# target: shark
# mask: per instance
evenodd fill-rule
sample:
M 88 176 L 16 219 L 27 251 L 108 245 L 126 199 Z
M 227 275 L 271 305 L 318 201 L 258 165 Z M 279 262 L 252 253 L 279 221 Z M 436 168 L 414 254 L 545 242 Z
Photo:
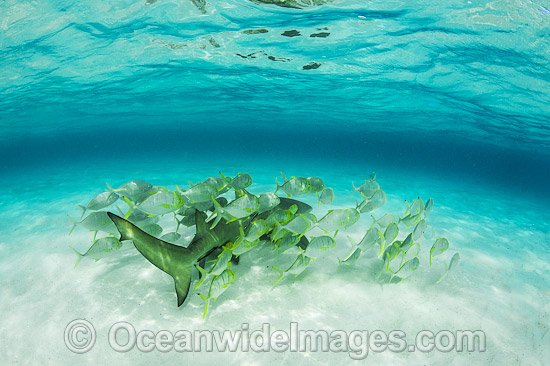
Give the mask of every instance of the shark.
M 288 198 L 280 198 L 280 203 L 268 211 L 232 221 L 227 221 L 223 217 L 215 227 L 211 228 L 215 218 L 207 222 L 205 213 L 195 210 L 195 219 L 196 233 L 190 244 L 186 247 L 173 244 L 155 237 L 145 232 L 129 221 L 111 212 L 106 213 L 114 224 L 120 235 L 120 241 L 131 240 L 138 251 L 152 264 L 172 277 L 174 281 L 178 308 L 182 305 L 188 296 L 190 289 L 194 264 L 203 260 L 215 251 L 229 242 L 235 242 L 241 234 L 242 228 L 247 228 L 254 219 L 265 219 L 273 210 L 280 209 L 287 210 L 295 204 L 298 208 L 297 213 L 308 213 L 313 207 L 303 202 Z

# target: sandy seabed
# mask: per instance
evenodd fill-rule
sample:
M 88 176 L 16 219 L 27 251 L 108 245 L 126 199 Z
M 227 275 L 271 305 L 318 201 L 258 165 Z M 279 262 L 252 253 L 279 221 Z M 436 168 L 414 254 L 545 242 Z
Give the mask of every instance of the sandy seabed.
M 211 307 L 207 320 L 202 319 L 203 301 L 193 292 L 183 307 L 177 309 L 172 278 L 150 265 L 132 246 L 97 262 L 85 259 L 74 269 L 75 257 L 68 246 L 84 250 L 91 240 L 91 233 L 78 227 L 70 237 L 68 214 L 79 217 L 78 204 L 83 204 L 105 188 L 105 181 L 117 186 L 131 179 L 146 179 L 155 184 L 170 186 L 188 180 L 197 181 L 217 173 L 217 169 L 205 164 L 189 168 L 187 177 L 176 170 L 147 167 L 122 172 L 118 169 L 87 167 L 77 177 L 67 172 L 25 174 L 3 178 L 0 199 L 0 312 L 2 316 L 0 338 L 0 364 L 103 365 L 111 364 L 146 365 L 163 362 L 209 366 L 215 362 L 238 365 L 326 365 L 367 363 L 389 365 L 543 365 L 550 357 L 550 216 L 536 200 L 509 195 L 491 188 L 416 176 L 411 172 L 379 172 L 379 182 L 388 195 L 388 203 L 374 214 L 379 217 L 386 212 L 401 214 L 405 208 L 404 199 L 434 197 L 435 208 L 429 219 L 437 234 L 448 238 L 452 247 L 429 267 L 425 255 L 418 273 L 399 284 L 381 285 L 375 280 L 379 263 L 372 255 L 364 254 L 354 266 L 337 271 L 337 257 L 343 257 L 350 248 L 346 235 L 359 239 L 371 222 L 367 214 L 345 234 L 339 234 L 334 252 L 316 261 L 298 279 L 286 278 L 273 288 L 277 274 L 270 266 L 269 250 L 248 252 L 234 268 L 238 279 Z M 137 331 L 220 330 L 240 330 L 245 322 L 252 332 L 268 322 L 272 330 L 289 330 L 293 321 L 303 330 L 383 331 L 402 330 L 410 345 L 419 331 L 482 330 L 486 337 L 486 351 L 369 352 L 364 361 L 354 361 L 347 352 L 290 352 L 242 352 L 175 352 L 142 352 L 135 348 L 123 354 L 109 347 L 108 334 L 112 325 L 122 321 L 130 323 Z M 307 172 L 291 171 L 288 175 L 318 175 L 335 190 L 337 199 L 332 207 L 350 207 L 356 202 L 350 198 L 351 181 L 365 179 L 351 169 L 343 172 L 310 168 Z M 94 325 L 97 336 L 94 347 L 86 354 L 74 354 L 64 343 L 64 329 L 73 319 L 85 319 Z M 252 191 L 257 193 L 271 189 L 278 170 L 265 168 L 248 170 L 257 183 Z M 436 283 L 454 252 L 460 253 L 461 261 L 440 284 Z M 227 175 L 236 174 L 240 169 L 228 166 Z M 425 252 L 434 240 L 423 242 Z

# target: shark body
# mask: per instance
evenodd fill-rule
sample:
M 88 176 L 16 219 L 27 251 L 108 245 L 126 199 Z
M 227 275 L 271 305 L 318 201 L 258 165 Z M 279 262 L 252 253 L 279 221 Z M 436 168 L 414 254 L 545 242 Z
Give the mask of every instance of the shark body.
M 120 241 L 132 240 L 137 250 L 150 262 L 158 268 L 170 275 L 174 280 L 178 307 L 182 305 L 187 297 L 190 289 L 192 271 L 195 263 L 202 260 L 215 250 L 228 242 L 236 240 L 239 236 L 241 227 L 247 227 L 251 220 L 250 217 L 228 222 L 223 218 L 213 229 L 209 229 L 212 223 L 206 223 L 206 215 L 196 210 L 195 217 L 196 233 L 192 241 L 186 248 L 166 242 L 148 234 L 132 223 L 114 214 L 109 212 L 108 216 L 112 220 L 120 234 Z M 298 207 L 298 212 L 309 212 L 312 207 L 302 202 L 282 197 L 280 204 L 271 210 L 258 215 L 257 219 L 265 217 L 274 209 L 287 209 L 295 203 Z

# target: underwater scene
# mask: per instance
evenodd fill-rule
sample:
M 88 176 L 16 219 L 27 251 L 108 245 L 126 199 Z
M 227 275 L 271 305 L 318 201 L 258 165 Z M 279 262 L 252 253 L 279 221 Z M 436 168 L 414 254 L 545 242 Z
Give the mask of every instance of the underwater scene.
M 130 0 L 96 1 L 0 1 L 0 207 L 0 365 L 153 365 L 157 364 L 232 365 L 549 365 L 550 353 L 550 4 L 541 0 L 380 1 L 350 0 Z

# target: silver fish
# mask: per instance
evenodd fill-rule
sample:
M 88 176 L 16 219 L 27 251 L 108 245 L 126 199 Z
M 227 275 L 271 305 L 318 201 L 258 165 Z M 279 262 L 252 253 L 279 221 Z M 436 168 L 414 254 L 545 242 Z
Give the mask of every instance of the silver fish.
M 80 217 L 81 220 L 87 210 L 95 211 L 100 210 L 109 206 L 118 200 L 119 197 L 118 194 L 108 191 L 110 192 L 104 192 L 99 194 L 92 198 L 86 206 L 78 205 L 83 211 Z
M 440 255 L 444 252 L 449 248 L 449 241 L 445 238 L 440 238 L 435 241 L 430 251 L 430 265 L 431 267 L 432 258 Z
M 105 211 L 97 211 L 91 213 L 85 218 L 79 222 L 74 221 L 70 216 L 68 216 L 72 224 L 69 234 L 70 235 L 76 226 L 81 226 L 87 229 L 95 232 L 100 231 L 110 234 L 115 234 L 118 232 L 116 227 L 111 220 Z
M 325 188 L 321 194 L 320 197 L 320 203 L 322 203 L 324 205 L 330 204 L 334 200 L 335 196 L 334 191 L 330 188 Z
M 71 247 L 77 256 L 77 260 L 74 267 L 75 269 L 83 257 L 87 257 L 93 259 L 97 261 L 102 258 L 113 252 L 118 251 L 122 247 L 122 243 L 118 239 L 114 237 L 105 237 L 100 239 L 95 240 L 91 246 L 84 254 L 80 253 Z
M 317 226 L 327 232 L 336 231 L 340 230 L 342 228 L 346 229 L 356 223 L 359 219 L 359 212 L 355 209 L 349 208 L 347 209 L 339 209 L 331 210 L 322 218 L 318 221 Z

